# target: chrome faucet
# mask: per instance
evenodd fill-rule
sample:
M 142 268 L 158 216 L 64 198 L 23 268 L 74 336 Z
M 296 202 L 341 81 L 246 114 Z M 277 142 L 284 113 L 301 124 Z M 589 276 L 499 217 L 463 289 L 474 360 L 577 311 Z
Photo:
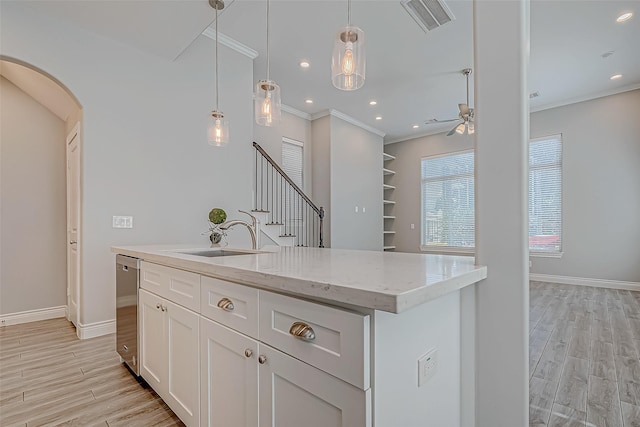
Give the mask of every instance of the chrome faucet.
M 230 220 L 218 225 L 221 230 L 227 230 L 236 225 L 241 225 L 245 226 L 248 230 L 250 234 L 252 242 L 252 249 L 257 251 L 259 244 L 259 229 L 258 225 L 259 223 L 256 217 L 250 213 L 245 211 L 239 210 L 239 212 L 244 213 L 250 216 L 252 220 L 252 224 L 247 223 L 246 221 L 240 220 Z

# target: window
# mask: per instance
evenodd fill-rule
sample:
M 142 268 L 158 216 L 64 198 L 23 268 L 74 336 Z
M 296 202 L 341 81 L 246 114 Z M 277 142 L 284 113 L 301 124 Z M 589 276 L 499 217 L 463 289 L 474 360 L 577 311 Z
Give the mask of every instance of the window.
M 474 202 L 474 155 L 472 151 L 467 151 L 444 156 L 433 157 L 422 159 L 422 250 L 444 250 L 459 249 L 472 251 L 475 243 Z
M 531 252 L 554 253 L 560 253 L 562 241 L 562 142 L 560 135 L 550 137 L 530 140 L 529 151 L 529 247 Z
M 467 151 L 422 159 L 422 226 L 421 249 L 427 251 L 449 251 L 472 252 L 475 243 L 474 190 L 474 152 Z M 551 256 L 561 255 L 562 246 L 562 143 L 561 134 L 549 137 L 531 140 L 529 146 L 529 193 L 528 197 L 529 231 L 529 248 L 531 252 Z
M 282 167 L 284 171 L 293 181 L 296 185 L 302 189 L 303 179 L 303 144 L 304 143 L 287 138 L 283 138 L 282 145 Z

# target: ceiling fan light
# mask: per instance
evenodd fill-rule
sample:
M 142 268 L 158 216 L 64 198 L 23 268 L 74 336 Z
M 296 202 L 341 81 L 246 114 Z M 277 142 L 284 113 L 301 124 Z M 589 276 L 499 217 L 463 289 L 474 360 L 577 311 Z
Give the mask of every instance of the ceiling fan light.
M 469 122 L 468 125 L 467 130 L 469 135 L 471 135 L 475 133 L 475 127 L 473 122 Z
M 456 127 L 455 132 L 462 135 L 463 134 L 465 133 L 465 122 L 461 123 Z

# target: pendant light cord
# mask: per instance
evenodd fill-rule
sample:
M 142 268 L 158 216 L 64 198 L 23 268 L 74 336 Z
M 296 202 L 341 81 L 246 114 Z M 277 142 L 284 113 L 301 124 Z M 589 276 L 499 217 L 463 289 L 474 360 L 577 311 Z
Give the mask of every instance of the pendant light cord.
M 269 71 L 270 69 L 270 41 L 269 22 L 270 2 L 271 1 L 267 0 L 266 19 L 266 36 L 267 50 L 266 48 L 267 54 L 267 81 L 271 80 L 270 79 Z
M 348 25 L 350 28 L 351 24 L 351 0 L 348 0 Z
M 219 104 L 218 73 L 218 9 L 216 4 L 216 24 L 215 29 L 216 33 L 215 54 L 215 62 L 216 84 L 216 111 L 220 110 L 219 109 Z

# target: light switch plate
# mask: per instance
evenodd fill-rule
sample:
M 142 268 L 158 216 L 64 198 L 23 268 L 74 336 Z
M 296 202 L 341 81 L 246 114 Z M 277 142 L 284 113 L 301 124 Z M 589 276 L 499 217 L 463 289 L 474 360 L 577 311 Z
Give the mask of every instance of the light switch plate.
M 437 370 L 437 349 L 432 349 L 418 360 L 418 385 L 419 387 L 423 385 L 432 378 L 436 374 Z
M 133 217 L 131 216 L 113 216 L 112 223 L 112 228 L 129 228 L 129 229 L 133 228 Z

